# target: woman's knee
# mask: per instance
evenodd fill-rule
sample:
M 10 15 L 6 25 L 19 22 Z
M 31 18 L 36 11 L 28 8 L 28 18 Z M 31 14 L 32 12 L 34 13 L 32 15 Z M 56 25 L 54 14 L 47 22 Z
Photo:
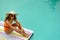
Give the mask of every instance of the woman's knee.
M 11 25 L 13 26 L 17 26 L 17 24 L 15 23 L 13 24 Z

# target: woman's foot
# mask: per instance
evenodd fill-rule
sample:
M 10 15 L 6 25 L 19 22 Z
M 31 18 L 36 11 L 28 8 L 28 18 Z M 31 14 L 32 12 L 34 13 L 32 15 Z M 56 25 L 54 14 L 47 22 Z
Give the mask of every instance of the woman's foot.
M 21 32 L 22 35 L 27 38 L 29 37 L 29 34 L 25 33 L 24 29 L 22 29 Z
M 25 34 L 22 35 L 27 38 L 29 37 L 29 35 L 25 33 Z

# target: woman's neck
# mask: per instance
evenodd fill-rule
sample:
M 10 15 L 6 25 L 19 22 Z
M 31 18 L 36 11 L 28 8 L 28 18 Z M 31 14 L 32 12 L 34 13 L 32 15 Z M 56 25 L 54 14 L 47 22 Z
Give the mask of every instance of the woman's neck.
M 8 21 L 11 23 L 14 21 L 12 19 Z

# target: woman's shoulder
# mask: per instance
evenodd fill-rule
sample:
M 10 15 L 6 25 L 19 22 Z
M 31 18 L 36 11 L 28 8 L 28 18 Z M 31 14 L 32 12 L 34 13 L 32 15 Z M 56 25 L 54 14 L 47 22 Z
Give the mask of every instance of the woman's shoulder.
M 8 24 L 6 20 L 4 23 L 4 26 L 8 26 Z
M 9 24 L 11 23 L 7 20 L 3 23 Z
M 6 20 L 5 23 L 9 21 L 7 20 Z

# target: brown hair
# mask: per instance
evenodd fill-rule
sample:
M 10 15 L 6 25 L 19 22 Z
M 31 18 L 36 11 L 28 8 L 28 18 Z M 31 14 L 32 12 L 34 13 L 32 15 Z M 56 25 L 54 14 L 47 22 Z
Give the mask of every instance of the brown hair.
M 12 14 L 7 14 L 5 20 L 5 21 L 8 20 L 10 21 L 12 16 L 13 16 Z M 16 14 L 14 14 L 14 15 L 14 19 L 12 20 L 16 20 L 17 18 L 16 19 Z

